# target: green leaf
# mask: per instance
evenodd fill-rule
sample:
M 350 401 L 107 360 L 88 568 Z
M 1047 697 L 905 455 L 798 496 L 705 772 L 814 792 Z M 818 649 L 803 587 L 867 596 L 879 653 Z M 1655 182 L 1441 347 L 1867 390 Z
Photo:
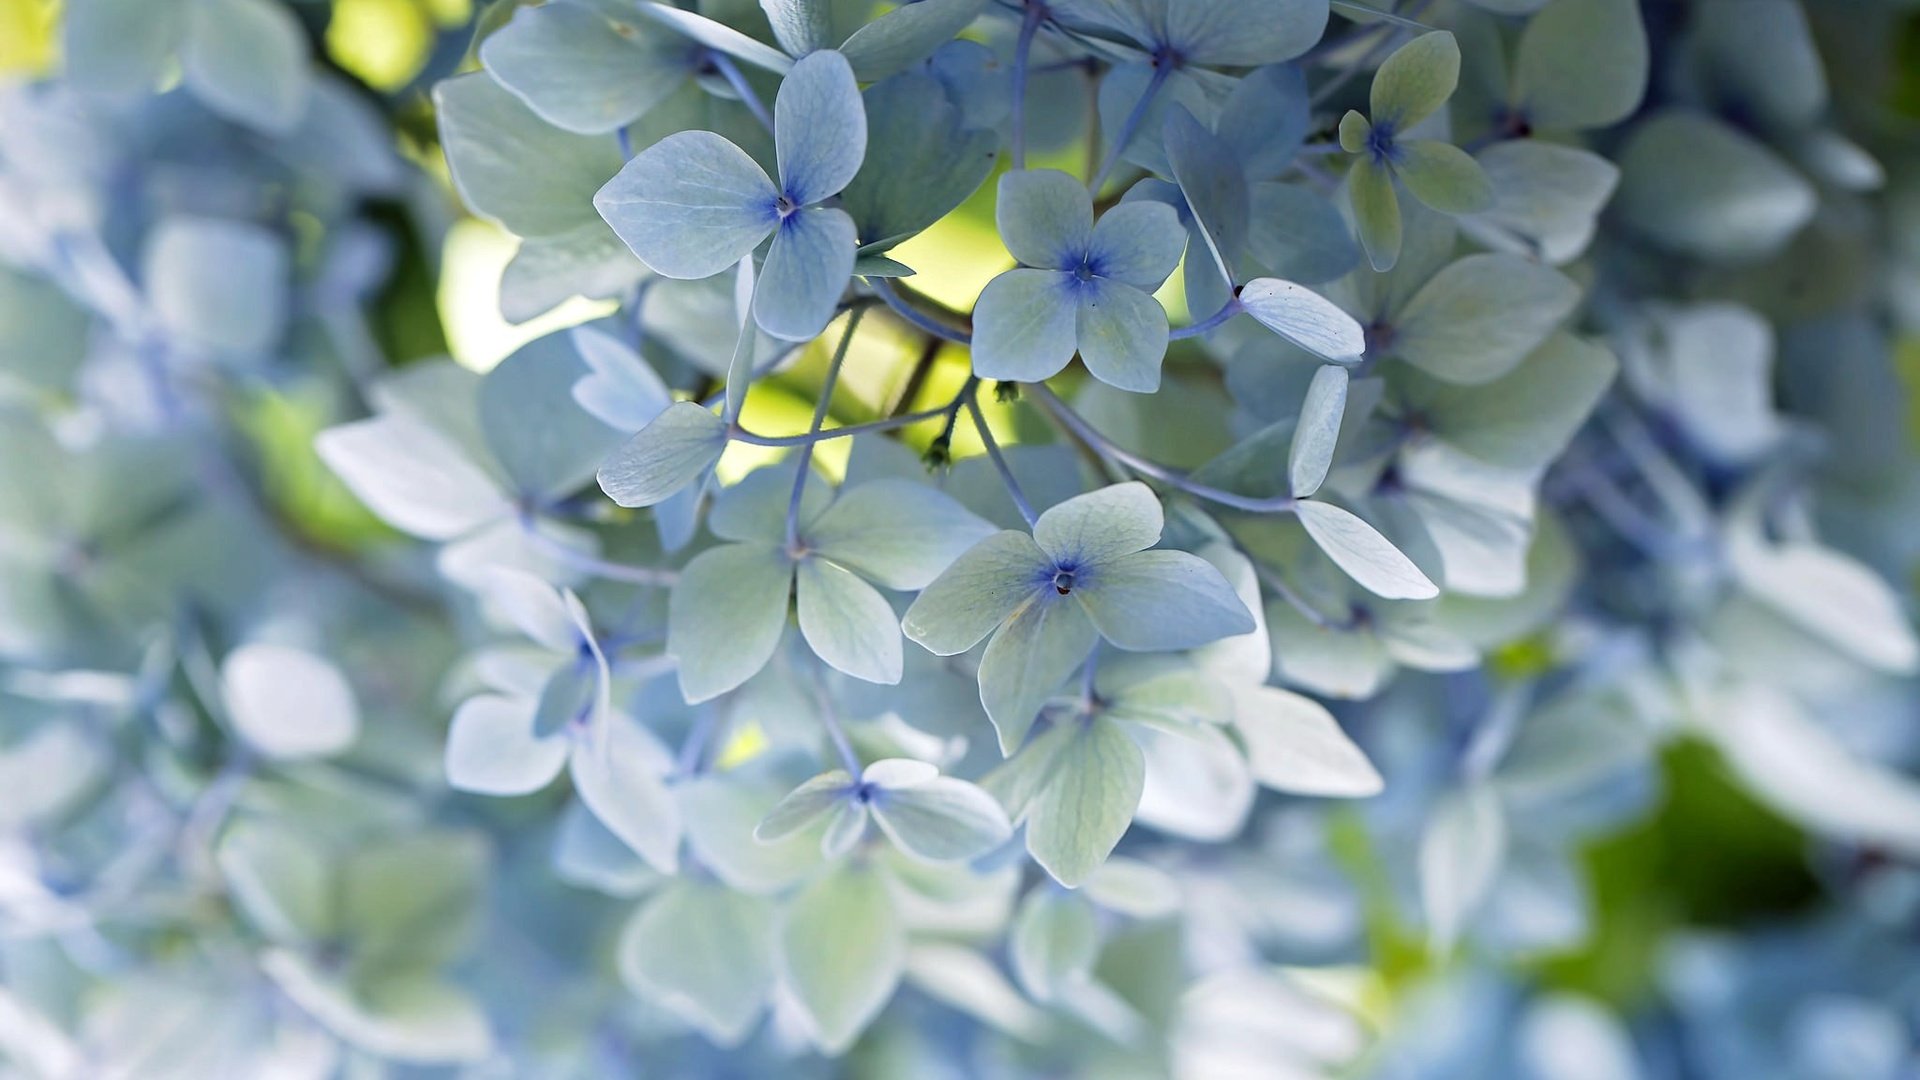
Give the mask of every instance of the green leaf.
M 848 864 L 803 890 L 789 905 L 780 934 L 780 968 L 819 1048 L 834 1056 L 846 1050 L 889 1000 L 904 968 L 907 935 L 885 879 L 874 868 Z
M 1535 129 L 1562 130 L 1604 127 L 1626 119 L 1639 105 L 1647 84 L 1649 68 L 1648 42 L 1636 0 L 1556 0 L 1531 18 L 1521 36 L 1514 62 L 1514 103 Z
M 1581 295 L 1578 285 L 1558 272 L 1514 255 L 1477 254 L 1456 261 L 1436 274 L 1394 318 L 1393 353 L 1438 379 L 1465 384 L 1483 384 L 1508 373 L 1547 338 L 1573 310 Z
M 1296 514 L 1312 539 L 1337 565 L 1358 583 L 1375 594 L 1390 599 L 1426 599 L 1438 595 L 1438 589 L 1409 559 L 1362 519 L 1332 504 L 1305 499 L 1296 505 Z
M 238 733 L 259 753 L 273 760 L 298 760 L 334 756 L 351 746 L 359 734 L 359 711 L 352 689 L 333 663 L 302 650 L 270 644 L 248 644 L 229 652 L 221 668 L 223 694 L 228 715 Z
M 1145 758 L 1140 748 L 1117 724 L 1097 717 L 1089 722 L 1060 750 L 1051 781 L 1035 798 L 1027 815 L 1027 844 L 1030 854 L 1060 883 L 1070 888 L 1079 886 L 1109 855 L 1131 823 L 1145 784 Z
M 744 1039 L 760 1015 L 774 981 L 774 910 L 770 901 L 740 893 L 718 883 L 679 878 L 637 911 L 622 931 L 618 946 L 618 965 L 622 979 L 630 988 L 682 1017 L 720 1045 L 733 1047 Z
M 667 652 L 679 661 L 679 683 L 688 703 L 702 702 L 738 687 L 767 664 L 786 626 L 794 568 L 785 554 L 769 546 L 730 543 L 702 553 L 683 569 L 669 601 Z
M 1442 107 L 1457 87 L 1460 73 L 1460 51 L 1452 33 L 1435 31 L 1420 36 L 1402 46 L 1384 61 L 1375 74 L 1370 93 L 1370 120 L 1375 125 L 1385 125 L 1396 134 L 1402 133 L 1426 119 Z M 1348 142 L 1343 119 L 1342 143 Z M 1355 147 L 1345 146 L 1351 152 L 1358 152 Z
M 597 481 L 610 499 L 625 507 L 654 506 L 705 477 L 728 444 L 728 424 L 697 402 L 677 402 L 611 454 L 597 471 Z
M 1299 421 L 1295 428 L 1288 461 L 1290 487 L 1293 497 L 1306 499 L 1317 491 L 1330 468 L 1346 406 L 1349 376 L 1345 369 L 1333 366 L 1323 366 L 1315 372 L 1302 404 Z
M 1002 807 L 980 787 L 955 778 L 938 777 L 907 787 L 884 791 L 871 802 L 872 816 L 893 843 L 910 854 L 932 861 L 959 861 L 972 859 L 991 851 L 1011 837 L 1012 827 Z
M 1014 971 L 1022 986 L 1034 999 L 1045 1002 L 1057 1000 L 1063 991 L 1088 979 L 1100 945 L 1095 911 L 1079 896 L 1043 883 L 1028 894 L 1014 918 L 1009 935 L 1010 951 Z

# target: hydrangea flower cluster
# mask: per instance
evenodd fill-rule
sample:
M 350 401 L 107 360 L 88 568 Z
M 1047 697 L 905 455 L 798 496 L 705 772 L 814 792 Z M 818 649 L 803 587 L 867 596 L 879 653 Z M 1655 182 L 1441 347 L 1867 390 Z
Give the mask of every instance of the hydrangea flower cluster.
M 347 0 L 64 0 L 55 63 L 0 80 L 0 1076 L 690 1076 L 1905 1077 L 1920 1063 L 1920 987 L 1909 972 L 1920 891 L 1920 651 L 1912 611 L 1920 473 L 1907 405 L 1920 312 L 1920 111 L 1901 45 L 1920 25 L 1894 0 L 673 0 L 493 0 L 435 40 L 411 86 L 376 93 L 329 60 Z M 512 235 L 497 315 L 549 327 L 486 371 L 445 358 L 433 253 L 463 211 Z

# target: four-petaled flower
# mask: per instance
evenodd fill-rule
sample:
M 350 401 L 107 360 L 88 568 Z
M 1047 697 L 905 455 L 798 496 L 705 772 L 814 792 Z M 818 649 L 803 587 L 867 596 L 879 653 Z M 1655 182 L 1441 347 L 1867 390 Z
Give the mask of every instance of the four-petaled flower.
M 1491 183 L 1478 163 L 1462 149 L 1438 139 L 1405 139 L 1403 134 L 1442 108 L 1458 84 L 1460 56 L 1453 34 L 1437 30 L 1414 40 L 1390 56 L 1377 71 L 1370 93 L 1371 119 L 1351 109 L 1338 125 L 1341 148 L 1358 156 L 1348 176 L 1349 195 L 1359 236 L 1374 268 L 1384 272 L 1397 263 L 1402 233 L 1401 215 L 1393 184 L 1396 177 L 1417 200 L 1445 214 L 1469 214 L 1485 209 L 1492 201 Z
M 964 653 L 992 633 L 979 670 L 980 696 L 1007 754 L 1019 746 L 1046 701 L 1085 660 L 1099 638 L 1130 651 L 1181 650 L 1255 630 L 1255 622 L 1228 582 L 1211 564 L 1185 551 L 1149 549 L 1160 540 L 1164 520 L 1159 501 L 1143 483 L 1131 482 L 1108 487 L 1067 500 L 1039 515 L 1031 534 L 1006 530 L 988 537 L 963 554 L 921 593 L 902 622 L 907 636 L 938 655 Z
M 647 266 L 668 278 L 710 278 L 745 257 L 769 236 L 773 237 L 755 293 L 753 312 L 760 329 L 787 340 L 808 340 L 825 329 L 852 274 L 857 243 L 855 222 L 843 209 L 820 205 L 850 184 L 864 160 L 867 141 L 866 114 L 851 67 L 839 53 L 823 49 L 799 61 L 786 76 L 775 102 L 774 125 L 779 181 L 777 185 L 745 151 L 712 131 L 684 131 L 668 136 L 636 156 L 594 196 L 594 204 L 610 227 Z
M 998 187 L 997 222 L 1003 241 L 1022 266 L 999 274 L 981 293 L 974 312 L 973 369 L 982 379 L 1041 381 L 1061 371 L 1078 351 L 1090 372 L 1110 385 L 1136 392 L 1156 391 L 1169 333 L 1166 312 L 1151 295 L 1177 266 L 1187 238 L 1176 211 L 1162 203 L 1141 201 L 1116 206 L 1095 223 L 1091 198 L 1081 183 L 1056 169 L 1003 174 Z

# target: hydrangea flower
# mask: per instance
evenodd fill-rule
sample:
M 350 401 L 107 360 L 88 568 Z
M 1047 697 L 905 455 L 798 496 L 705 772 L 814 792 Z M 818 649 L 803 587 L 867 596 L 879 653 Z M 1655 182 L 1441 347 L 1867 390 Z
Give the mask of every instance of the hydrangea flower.
M 657 273 L 676 278 L 705 278 L 734 265 L 772 235 L 752 307 L 759 326 L 774 336 L 802 341 L 824 330 L 853 270 L 857 230 L 847 212 L 821 203 L 845 189 L 859 170 L 867 151 L 867 120 L 851 67 L 839 53 L 823 49 L 796 63 L 786 77 L 773 109 L 779 180 L 777 185 L 744 150 L 712 132 L 691 131 L 672 134 L 633 158 L 594 197 L 594 206 L 639 258 Z
M 1061 503 L 1040 515 L 1030 533 L 1002 530 L 969 549 L 922 591 L 901 622 L 907 636 L 939 656 L 964 652 L 992 635 L 980 664 L 980 697 L 1008 754 L 1020 745 L 1045 703 L 1101 639 L 1128 651 L 1182 650 L 1255 629 L 1244 605 L 1215 568 L 1187 552 L 1151 549 L 1160 539 L 1164 518 L 1158 501 L 1144 484 L 1114 485 Z

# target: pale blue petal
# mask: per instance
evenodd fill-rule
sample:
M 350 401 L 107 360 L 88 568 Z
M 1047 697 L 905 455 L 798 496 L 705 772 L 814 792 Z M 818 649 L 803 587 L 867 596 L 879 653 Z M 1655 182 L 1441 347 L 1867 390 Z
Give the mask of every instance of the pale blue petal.
M 1243 307 L 1256 321 L 1305 349 L 1329 360 L 1354 362 L 1366 353 L 1365 333 L 1356 320 L 1326 298 L 1291 282 L 1273 278 L 1260 278 L 1247 283 L 1239 294 Z
M 804 341 L 819 335 L 833 318 L 839 300 L 851 277 L 857 244 L 856 229 L 850 216 L 836 208 L 809 207 L 798 210 L 779 224 L 754 293 L 753 310 L 757 325 L 768 334 L 787 340 Z
M 667 652 L 679 662 L 679 680 L 683 696 L 690 704 L 705 701 L 735 688 L 758 672 L 771 657 L 786 626 L 793 567 L 785 555 L 772 547 L 731 543 L 702 553 L 685 567 L 673 589 L 669 605 Z
M 1164 202 L 1140 199 L 1122 203 L 1106 212 L 1093 227 L 1088 250 L 1088 261 L 1093 274 L 1150 292 L 1159 288 L 1178 264 L 1186 244 L 1187 234 L 1176 209 Z
M 535 732 L 535 703 L 531 699 L 482 694 L 463 703 L 456 712 L 448 730 L 445 763 L 448 784 L 456 790 L 499 796 L 523 795 L 545 788 L 559 774 L 568 753 L 569 740 L 564 733 L 541 735 Z
M 971 348 L 973 370 L 980 378 L 1031 382 L 1043 380 L 1056 374 L 1070 362 L 1076 349 L 1077 304 L 1072 274 L 1052 270 L 1014 269 L 998 275 L 982 290 L 974 309 L 974 333 Z
M 926 58 L 973 22 L 986 6 L 986 0 L 918 0 L 896 7 L 856 30 L 840 47 L 858 78 L 864 82 L 884 79 Z
M 181 56 L 182 78 L 189 90 L 215 113 L 269 134 L 289 134 L 307 112 L 312 83 L 311 66 L 306 34 L 292 10 L 274 0 L 195 0 L 189 9 L 187 32 Z
M 1060 567 L 1076 569 L 1147 549 L 1159 541 L 1164 525 L 1164 516 L 1159 500 L 1145 484 L 1137 481 L 1111 485 L 1067 500 L 1041 513 L 1032 533 L 1040 548 Z
M 1171 168 L 1222 278 L 1232 280 L 1248 230 L 1250 200 L 1245 175 L 1229 146 L 1198 122 L 1185 107 L 1175 107 L 1167 114 L 1162 135 Z
M 1120 557 L 1087 570 L 1070 595 L 1078 599 L 1103 638 L 1123 649 L 1138 651 L 1187 650 L 1222 638 L 1253 632 L 1256 623 L 1229 583 L 1213 565 L 1189 553 L 1170 550 L 1150 550 Z
M 1076 268 L 1088 251 L 1094 227 L 1091 198 L 1080 181 L 1058 169 L 1012 171 L 1001 176 L 997 189 L 996 220 L 1001 239 L 1018 262 L 1030 267 L 1067 270 Z
M 1276 63 L 1300 56 L 1320 40 L 1328 22 L 1329 0 L 1173 0 L 1166 4 L 1166 30 L 1162 44 L 1171 46 L 1192 63 L 1239 67 Z
M 1150 394 L 1159 388 L 1161 364 L 1170 334 L 1165 310 L 1152 296 L 1129 285 L 1097 278 L 1077 286 L 1078 301 L 1076 335 L 1080 356 L 1093 376 L 1119 389 Z
M 596 474 L 601 489 L 620 506 L 639 507 L 655 505 L 703 478 L 724 451 L 728 441 L 726 423 L 696 402 L 681 402 L 671 406 L 607 458 Z
M 661 140 L 631 159 L 594 197 L 595 208 L 639 259 L 659 274 L 676 278 L 706 278 L 730 267 L 760 243 L 776 225 L 778 191 L 757 163 L 737 146 L 711 131 L 682 131 Z
M 867 150 L 867 116 L 850 66 L 840 53 L 824 49 L 810 54 L 796 63 L 783 82 L 775 103 L 775 133 L 781 191 L 796 205 L 809 205 L 843 191 L 859 170 Z
M 489 73 L 543 119 L 562 129 L 583 134 L 605 133 L 634 121 L 685 83 L 693 75 L 696 50 L 677 36 L 644 24 L 618 25 L 586 4 L 563 0 L 534 7 L 519 7 L 508 24 L 486 38 L 478 55 Z
M 648 424 L 672 403 L 669 391 L 657 372 L 629 345 L 601 329 L 585 326 L 575 328 L 570 335 L 574 348 L 591 371 L 573 384 L 572 396 L 579 405 L 602 422 L 619 431 L 636 432 Z
M 653 0 L 644 0 L 636 7 L 639 14 L 667 26 L 701 44 L 771 72 L 783 74 L 794 66 L 792 59 L 779 51 L 724 24 L 696 13 Z

